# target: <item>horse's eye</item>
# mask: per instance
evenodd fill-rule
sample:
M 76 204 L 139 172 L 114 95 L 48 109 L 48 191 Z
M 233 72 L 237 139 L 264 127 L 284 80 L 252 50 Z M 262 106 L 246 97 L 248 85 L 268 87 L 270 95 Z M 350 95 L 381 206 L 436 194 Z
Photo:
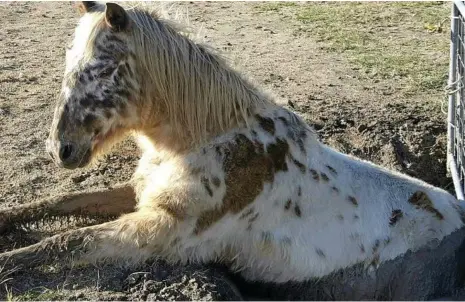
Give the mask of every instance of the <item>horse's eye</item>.
M 99 75 L 102 77 L 108 77 L 112 75 L 113 71 L 113 69 L 109 68 L 107 69 L 103 69 L 105 70 L 101 71 Z

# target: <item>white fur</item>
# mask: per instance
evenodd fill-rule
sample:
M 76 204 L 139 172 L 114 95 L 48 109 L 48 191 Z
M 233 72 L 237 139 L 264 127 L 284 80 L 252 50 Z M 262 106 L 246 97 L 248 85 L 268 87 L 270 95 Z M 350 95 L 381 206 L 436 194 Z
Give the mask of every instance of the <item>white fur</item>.
M 308 173 L 303 174 L 288 160 L 289 171 L 277 173 L 273 184 L 267 184 L 254 202 L 244 209 L 242 213 L 253 207 L 259 215 L 251 230 L 247 230 L 247 223 L 239 219 L 240 214 L 228 214 L 211 227 L 197 237 L 192 234 L 196 216 L 206 209 L 221 205 L 224 195 L 224 184 L 210 198 L 198 184 L 196 179 L 191 179 L 180 171 L 180 160 L 203 166 L 213 176 L 223 177 L 222 163 L 214 160 L 213 148 L 205 154 L 191 153 L 184 158 L 169 160 L 158 166 L 158 161 L 150 163 L 151 152 L 145 152 L 135 176 L 143 179 L 145 189 L 140 201 L 139 210 L 156 203 L 152 197 L 174 184 L 179 184 L 194 201 L 189 209 L 192 219 L 186 219 L 173 235 L 182 237 L 182 247 L 175 251 L 168 252 L 181 260 L 210 261 L 219 259 L 234 260 L 233 266 L 251 279 L 281 282 L 292 280 L 300 281 L 315 277 L 321 277 L 339 269 L 363 262 L 368 265 L 376 256 L 371 249 L 379 241 L 378 253 L 380 262 L 395 258 L 409 250 L 414 250 L 434 239 L 439 240 L 462 226 L 461 219 L 453 205 L 457 201 L 449 193 L 420 181 L 340 153 L 318 142 L 308 129 L 309 139 L 304 143 L 308 156 L 297 158 L 299 152 L 293 147 L 291 151 L 296 159 L 306 164 L 309 168 L 328 174 L 329 182 L 314 181 Z M 441 221 L 425 210 L 416 208 L 407 201 L 417 191 L 425 192 L 444 217 Z M 288 199 L 298 203 L 301 210 L 301 217 L 296 216 L 292 208 L 284 211 L 284 205 Z M 403 211 L 403 216 L 392 228 L 388 223 L 394 208 Z M 215 141 L 231 140 L 235 133 L 248 133 L 244 127 L 225 134 Z M 256 124 L 252 129 L 257 131 L 261 142 L 270 141 L 270 137 Z M 275 121 L 277 136 L 286 134 L 286 129 L 282 123 Z M 358 203 L 357 207 L 347 200 L 348 195 L 355 197 Z M 337 171 L 336 176 L 325 166 L 329 165 Z M 297 189 L 300 185 L 303 195 L 297 198 Z M 319 256 L 315 249 L 321 250 L 325 256 Z M 339 193 L 332 191 L 332 186 L 338 188 Z M 340 220 L 337 215 L 343 215 L 344 219 Z M 361 244 L 366 251 L 361 253 Z M 286 115 L 285 109 L 279 109 Z
M 146 110 L 148 123 L 139 128 L 138 138 L 143 154 L 134 177 L 134 181 L 139 201 L 136 212 L 123 217 L 103 229 L 102 241 L 95 241 L 95 253 L 112 257 L 118 255 L 136 259 L 157 255 L 173 260 L 206 262 L 220 260 L 228 262 L 248 278 L 274 282 L 299 281 L 322 276 L 358 263 L 378 264 L 418 248 L 432 240 L 440 240 L 463 225 L 460 215 L 455 209 L 456 199 L 446 192 L 420 181 L 340 153 L 320 143 L 310 128 L 300 121 L 297 128 L 305 131 L 304 153 L 288 134 L 289 128 L 278 117 L 286 117 L 290 121 L 299 121 L 296 116 L 283 108 L 276 106 L 270 98 L 220 61 L 214 69 L 203 60 L 183 62 L 166 49 L 166 65 L 173 69 L 173 79 L 165 77 L 165 65 L 161 65 L 157 56 L 145 54 L 140 48 L 137 58 L 147 60 L 152 70 L 146 70 L 147 91 L 156 87 L 166 90 L 161 98 L 166 114 L 162 120 L 155 111 Z M 288 171 L 278 171 L 271 182 L 264 183 L 263 188 L 253 201 L 238 213 L 229 212 L 199 234 L 194 233 L 199 217 L 211 210 L 221 207 L 226 193 L 224 163 L 215 153 L 215 146 L 234 141 L 237 134 L 242 134 L 267 146 L 279 138 L 288 142 L 291 156 L 306 167 L 305 173 L 287 157 Z M 67 70 L 78 64 L 74 60 L 83 56 L 82 46 L 87 42 L 94 19 L 84 16 L 76 33 L 77 39 L 67 62 Z M 165 37 L 154 31 L 150 41 L 139 33 L 140 38 L 157 50 L 163 42 L 180 48 L 178 53 L 188 53 L 190 42 L 178 35 Z M 409 200 L 415 192 L 424 192 L 443 216 L 442 220 L 426 209 L 418 209 Z M 197 176 L 190 173 L 193 167 L 200 167 L 210 178 L 218 177 L 222 184 L 209 195 Z M 168 194 L 171 206 L 181 206 L 183 213 L 182 217 L 174 218 L 160 208 L 160 200 Z M 275 132 L 272 136 L 260 126 L 254 117 L 256 113 L 273 120 Z M 249 229 L 248 218 L 242 219 L 242 215 L 252 209 L 258 216 Z M 402 210 L 403 215 L 393 226 L 389 224 L 393 210 Z M 159 28 L 147 17 L 141 14 L 139 23 L 150 28 Z M 146 98 L 144 103 L 154 105 L 156 98 Z M 315 181 L 309 169 L 316 171 L 320 179 Z M 165 124 L 150 125 L 151 118 Z M 257 138 L 251 138 L 252 129 L 257 133 Z M 324 181 L 321 173 L 326 174 L 330 180 Z M 170 149 L 170 143 L 182 147 Z M 191 74 L 185 70 L 202 70 Z M 186 81 L 177 81 L 175 75 Z M 204 81 L 194 82 L 202 76 Z M 175 68 L 167 63 L 185 68 Z M 218 81 L 222 77 L 230 81 Z M 285 209 L 289 199 L 292 203 Z M 214 91 L 208 95 L 203 91 Z

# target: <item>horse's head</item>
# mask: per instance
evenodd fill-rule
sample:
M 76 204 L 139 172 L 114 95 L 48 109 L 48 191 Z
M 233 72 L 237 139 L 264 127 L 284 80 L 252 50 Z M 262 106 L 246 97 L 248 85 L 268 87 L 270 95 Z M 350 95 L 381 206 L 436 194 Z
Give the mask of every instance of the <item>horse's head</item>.
M 138 111 L 137 102 L 139 98 L 139 87 L 135 70 L 134 53 L 128 40 L 128 33 L 131 26 L 131 21 L 126 11 L 117 4 L 109 3 L 102 5 L 91 2 L 83 2 L 80 6 L 83 15 L 76 29 L 73 42 L 66 52 L 66 66 L 61 95 L 55 110 L 55 114 L 47 144 L 47 149 L 56 163 L 60 166 L 71 169 L 86 166 L 98 152 L 122 134 L 134 128 L 138 122 Z

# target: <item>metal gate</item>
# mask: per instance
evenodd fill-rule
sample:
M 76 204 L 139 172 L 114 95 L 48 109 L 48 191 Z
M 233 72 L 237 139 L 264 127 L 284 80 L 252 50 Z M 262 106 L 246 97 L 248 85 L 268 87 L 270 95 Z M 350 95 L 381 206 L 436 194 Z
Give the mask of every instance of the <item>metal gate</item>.
M 462 1 L 454 1 L 452 6 L 451 21 L 450 65 L 448 87 L 449 95 L 448 118 L 448 160 L 447 158 L 448 167 L 453 179 L 456 195 L 459 200 L 464 200 L 465 161 L 464 146 L 464 130 L 465 93 L 464 89 L 465 63 L 465 3 Z

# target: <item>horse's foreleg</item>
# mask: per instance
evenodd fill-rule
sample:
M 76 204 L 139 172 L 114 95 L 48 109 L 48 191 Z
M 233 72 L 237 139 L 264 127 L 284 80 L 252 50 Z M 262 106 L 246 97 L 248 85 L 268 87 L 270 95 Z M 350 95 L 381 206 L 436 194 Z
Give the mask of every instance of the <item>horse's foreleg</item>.
M 73 193 L 51 197 L 37 202 L 34 202 L 9 209 L 0 210 L 0 233 L 5 231 L 19 224 L 23 224 L 43 219 L 48 217 L 65 216 L 108 217 L 115 217 L 125 213 L 133 212 L 136 204 L 135 192 L 129 184 L 122 184 L 110 189 L 103 189 L 84 192 Z
M 6 265 L 8 269 L 21 268 L 29 268 L 40 265 L 45 265 L 60 261 L 66 263 L 72 261 L 79 263 L 87 263 L 104 259 L 137 262 L 157 255 L 168 254 L 167 249 L 177 229 L 176 223 L 171 216 L 160 213 L 144 213 L 134 212 L 123 216 L 114 221 L 69 231 L 47 238 L 33 245 L 21 248 L 0 254 L 0 265 Z

